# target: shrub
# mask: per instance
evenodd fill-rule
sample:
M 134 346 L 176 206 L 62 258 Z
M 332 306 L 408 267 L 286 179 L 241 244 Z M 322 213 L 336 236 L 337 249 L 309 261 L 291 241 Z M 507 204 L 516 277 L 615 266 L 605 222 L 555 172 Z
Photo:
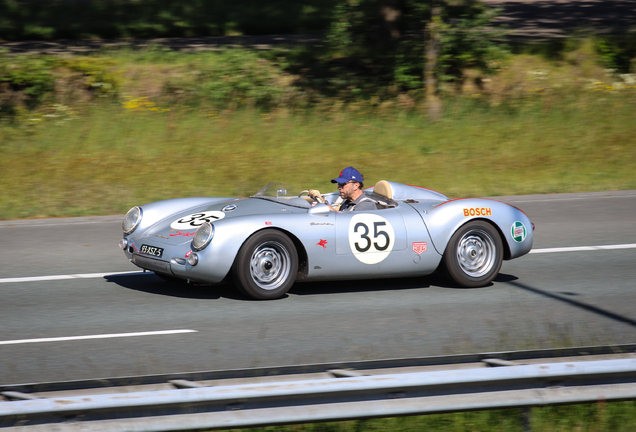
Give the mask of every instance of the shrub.
M 121 80 L 118 74 L 112 70 L 115 63 L 111 60 L 88 57 L 80 57 L 60 58 L 52 56 L 41 56 L 9 55 L 4 51 L 0 56 L 0 114 L 15 115 L 18 111 L 26 109 L 33 109 L 44 102 L 57 102 L 66 103 L 68 98 L 72 103 L 82 98 L 77 96 L 78 91 L 85 93 L 87 98 L 111 96 L 117 96 Z
M 242 106 L 248 106 L 268 108 L 277 104 L 278 97 L 282 94 L 284 84 L 276 80 L 283 72 L 268 61 L 259 57 L 256 53 L 242 49 L 231 49 L 212 54 L 207 58 L 197 57 L 199 61 L 189 65 L 189 69 L 179 77 L 170 79 L 165 86 L 165 91 L 169 94 L 186 98 L 189 103 L 203 103 L 216 107 L 227 107 L 236 108 Z
M 93 57 L 72 57 L 60 61 L 62 66 L 73 72 L 80 73 L 83 77 L 86 88 L 92 91 L 99 96 L 116 96 L 121 83 L 121 77 L 111 69 L 117 64 L 112 60 Z
M 55 77 L 53 73 L 53 69 L 57 63 L 56 59 L 50 57 L 28 56 L 9 56 L 5 53 L 0 53 L 0 112 L 14 112 L 17 106 L 34 107 L 53 91 L 55 82 Z

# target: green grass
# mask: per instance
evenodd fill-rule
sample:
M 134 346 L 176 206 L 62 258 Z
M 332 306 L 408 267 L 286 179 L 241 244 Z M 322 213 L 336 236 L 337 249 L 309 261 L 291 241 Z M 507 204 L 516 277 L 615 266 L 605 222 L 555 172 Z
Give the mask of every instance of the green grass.
M 335 189 L 329 180 L 350 164 L 364 172 L 367 187 L 383 179 L 428 187 L 454 197 L 636 189 L 636 75 L 609 72 L 601 66 L 592 40 L 586 40 L 554 61 L 528 52 L 510 57 L 497 76 L 487 77 L 469 69 L 461 92 L 443 87 L 444 114 L 440 122 L 429 123 L 417 94 L 401 94 L 393 98 L 340 99 L 316 90 L 310 72 L 288 73 L 297 53 L 269 52 L 269 61 L 247 52 L 185 54 L 159 49 L 106 51 L 92 57 L 77 56 L 57 63 L 51 70 L 41 58 L 2 57 L 2 65 L 18 77 L 0 88 L 0 219 L 121 214 L 134 205 L 175 197 L 198 196 L 249 196 L 269 181 L 282 181 L 327 192 Z M 39 82 L 54 79 L 53 91 L 44 94 L 32 110 L 20 100 L 26 95 L 10 91 L 27 78 Z M 94 83 L 113 83 L 104 90 Z
M 382 179 L 424 186 L 454 197 L 636 189 L 636 126 L 633 121 L 636 95 L 632 91 L 618 92 L 607 91 L 579 97 L 576 101 L 554 102 L 548 110 L 542 99 L 523 101 L 514 107 L 484 108 L 466 101 L 447 104 L 445 118 L 432 124 L 416 111 L 408 114 L 393 110 L 359 113 L 348 110 L 261 113 L 249 110 L 230 113 L 183 107 L 169 109 L 138 99 L 121 106 L 102 105 L 77 113 L 59 112 L 48 118 L 34 113 L 20 127 L 0 126 L 0 219 L 94 215 L 123 213 L 133 205 L 174 197 L 193 196 L 248 196 L 269 181 L 282 181 L 327 192 L 333 190 L 330 180 L 344 167 L 352 164 L 362 171 L 369 186 Z

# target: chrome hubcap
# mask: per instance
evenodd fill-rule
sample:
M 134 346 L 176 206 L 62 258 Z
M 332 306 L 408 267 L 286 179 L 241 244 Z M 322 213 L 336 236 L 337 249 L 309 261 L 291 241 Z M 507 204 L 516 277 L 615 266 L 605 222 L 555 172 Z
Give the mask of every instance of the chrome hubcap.
M 496 261 L 496 251 L 495 242 L 489 234 L 481 230 L 474 230 L 468 232 L 460 239 L 457 250 L 457 261 L 462 271 L 469 276 L 475 278 L 481 277 L 488 273 L 493 267 Z
M 253 281 L 261 288 L 267 290 L 272 290 L 277 288 L 283 284 L 290 275 L 291 263 L 291 258 L 289 253 L 285 247 L 277 242 L 272 241 L 260 244 L 253 252 L 250 262 L 250 270 Z

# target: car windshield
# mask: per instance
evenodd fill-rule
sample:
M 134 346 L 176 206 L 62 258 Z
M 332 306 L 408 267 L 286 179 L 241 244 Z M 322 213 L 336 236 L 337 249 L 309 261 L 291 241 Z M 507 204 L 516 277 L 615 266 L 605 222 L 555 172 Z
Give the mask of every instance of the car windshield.
M 270 182 L 260 189 L 257 193 L 252 196 L 254 198 L 260 198 L 277 201 L 289 205 L 300 207 L 310 207 L 309 202 L 303 198 L 298 198 L 302 191 L 304 190 L 296 186 L 278 182 Z M 307 196 L 306 192 L 303 196 Z

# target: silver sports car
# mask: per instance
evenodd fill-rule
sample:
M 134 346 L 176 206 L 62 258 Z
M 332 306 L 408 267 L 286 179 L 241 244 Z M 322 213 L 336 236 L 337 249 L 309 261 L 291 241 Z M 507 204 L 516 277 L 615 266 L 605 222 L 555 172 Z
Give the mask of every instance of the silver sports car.
M 247 296 L 257 299 L 279 299 L 298 281 L 381 278 L 428 275 L 441 267 L 453 283 L 463 287 L 486 286 L 497 276 L 503 261 L 516 258 L 528 253 L 532 247 L 534 226 L 524 212 L 512 206 L 495 200 L 473 198 L 452 200 L 441 194 L 424 188 L 382 180 L 363 192 L 376 202 L 377 210 L 345 212 L 331 211 L 326 204 L 313 201 L 305 191 L 283 183 L 269 183 L 249 198 L 186 198 L 166 200 L 133 207 L 122 221 L 124 234 L 120 246 L 132 263 L 169 281 L 213 284 L 229 279 Z M 338 192 L 322 195 L 336 209 L 340 198 Z

